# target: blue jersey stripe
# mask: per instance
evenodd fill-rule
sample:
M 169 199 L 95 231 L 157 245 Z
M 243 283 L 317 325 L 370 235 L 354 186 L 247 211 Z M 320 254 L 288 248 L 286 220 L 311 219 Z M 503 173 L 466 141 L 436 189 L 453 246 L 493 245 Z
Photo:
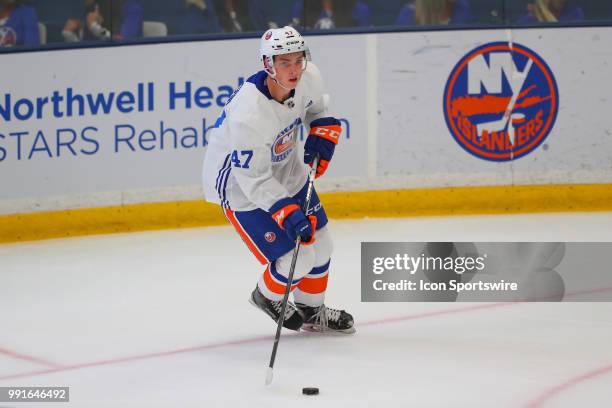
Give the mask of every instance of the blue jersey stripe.
M 220 116 L 216 121 L 213 127 L 213 128 L 217 128 L 221 126 L 221 125 L 224 121 L 226 117 L 225 110 L 224 110 Z
M 273 262 L 271 265 L 270 270 L 271 275 L 277 280 L 281 282 L 286 285 L 288 284 L 288 279 L 279 273 L 278 272 L 275 265 L 277 263 Z M 294 279 L 292 282 L 293 286 L 294 285 L 298 284 L 301 280 L 301 278 L 299 279 Z
M 231 173 L 231 163 L 228 169 L 229 170 L 225 173 L 222 189 L 222 204 L 224 201 L 225 205 L 225 208 L 229 208 L 229 203 L 227 200 L 227 190 L 226 192 L 227 184 L 228 180 Z
M 313 268 L 308 275 L 317 275 L 325 273 L 329 268 L 331 260 L 325 264 L 321 266 Z
M 229 207 L 225 205 L 226 200 L 225 199 L 225 188 L 227 181 L 227 177 L 228 177 L 231 170 L 231 163 L 227 163 L 229 164 L 221 170 L 219 184 L 217 188 L 217 192 L 219 197 L 221 201 L 221 203 L 224 208 L 228 208 Z
M 221 174 L 225 169 L 228 164 L 229 158 L 230 158 L 230 154 L 228 154 L 225 159 L 224 163 L 218 174 L 216 181 L 215 189 L 218 191 L 219 191 L 219 183 L 221 178 Z

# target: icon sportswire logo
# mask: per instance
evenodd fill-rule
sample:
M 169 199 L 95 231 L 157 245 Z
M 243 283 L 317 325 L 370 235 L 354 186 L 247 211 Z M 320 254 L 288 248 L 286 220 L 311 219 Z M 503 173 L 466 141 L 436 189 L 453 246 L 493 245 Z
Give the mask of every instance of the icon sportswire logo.
M 493 161 L 508 161 L 520 158 L 532 152 L 547 138 L 555 123 L 559 104 L 559 93 L 553 73 L 544 60 L 532 50 L 518 43 L 497 42 L 483 45 L 471 51 L 461 59 L 452 71 L 446 85 L 444 96 L 444 112 L 447 125 L 452 135 L 460 146 L 473 155 L 482 159 Z

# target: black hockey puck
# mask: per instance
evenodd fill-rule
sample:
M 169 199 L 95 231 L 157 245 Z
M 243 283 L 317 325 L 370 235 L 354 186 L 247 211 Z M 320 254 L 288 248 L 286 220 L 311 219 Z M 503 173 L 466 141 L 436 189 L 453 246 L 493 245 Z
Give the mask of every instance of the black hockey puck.
M 306 387 L 302 389 L 302 393 L 305 395 L 318 395 L 319 393 L 319 389 L 315 387 Z

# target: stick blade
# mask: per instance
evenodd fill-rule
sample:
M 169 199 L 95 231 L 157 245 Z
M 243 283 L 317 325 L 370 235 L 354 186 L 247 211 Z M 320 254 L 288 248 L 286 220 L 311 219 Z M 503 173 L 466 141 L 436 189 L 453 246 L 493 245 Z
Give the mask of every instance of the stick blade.
M 272 383 L 273 377 L 273 368 L 268 366 L 266 374 L 265 385 L 268 386 Z

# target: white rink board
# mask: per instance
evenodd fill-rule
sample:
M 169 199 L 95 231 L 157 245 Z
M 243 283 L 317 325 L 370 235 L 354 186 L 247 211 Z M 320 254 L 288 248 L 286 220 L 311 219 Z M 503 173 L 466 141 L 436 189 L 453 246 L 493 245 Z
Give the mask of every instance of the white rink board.
M 72 207 L 82 207 L 139 202 L 199 198 L 201 171 L 205 136 L 220 114 L 223 104 L 240 83 L 258 70 L 258 40 L 244 40 L 183 43 L 17 54 L 6 57 L 2 67 L 9 72 L 21 72 L 27 81 L 2 80 L 0 98 L 3 112 L 12 107 L 10 120 L 0 117 L 0 200 L 0 212 L 6 213 Z M 332 48 L 323 46 L 325 38 L 311 39 L 311 45 L 317 64 L 324 73 L 330 99 L 330 113 L 350 124 L 350 132 L 365 129 L 365 88 L 353 85 L 351 92 L 346 92 L 346 84 L 363 84 L 365 75 L 363 64 L 365 57 L 364 37 L 348 35 L 342 42 L 355 51 L 343 57 L 343 63 L 360 69 L 345 71 L 338 68 L 334 60 Z M 343 151 L 338 156 L 338 165 L 330 174 L 342 177 L 361 177 L 366 173 L 361 164 L 365 159 L 365 145 L 359 144 L 364 135 L 344 132 Z M 133 103 L 113 104 L 107 113 L 91 114 L 87 94 L 95 101 L 100 93 L 107 99 L 112 91 L 116 96 L 127 91 L 133 95 Z M 84 116 L 77 113 L 81 102 L 72 102 L 72 117 L 67 117 L 69 89 L 85 98 Z M 63 98 L 56 113 L 52 100 L 55 91 Z M 187 89 L 187 83 L 191 83 L 190 108 L 182 95 Z M 200 92 L 200 107 L 196 103 L 196 95 L 200 87 L 208 87 Z M 35 107 L 46 97 L 39 115 Z M 165 131 L 162 148 L 162 126 Z M 122 96 L 129 102 L 131 95 Z M 31 113 L 31 118 L 19 120 Z
M 504 30 L 477 30 L 461 32 L 435 32 L 424 35 L 402 33 L 380 34 L 378 40 L 379 65 L 378 74 L 379 91 L 378 156 L 378 175 L 403 177 L 405 183 L 411 186 L 477 185 L 561 183 L 602 183 L 612 181 L 612 117 L 608 114 L 612 92 L 612 83 L 609 78 L 612 55 L 612 28 L 563 28 L 541 30 L 533 29 L 513 30 L 511 34 Z M 541 56 L 553 72 L 559 89 L 559 111 L 553 128 L 542 146 L 522 158 L 506 162 L 495 162 L 479 159 L 464 151 L 452 137 L 444 120 L 443 95 L 450 72 L 463 56 L 475 48 L 491 42 L 508 41 L 510 34 L 513 42 L 527 46 Z M 397 52 L 398 42 L 403 52 Z
M 318 182 L 320 191 L 474 185 L 552 183 L 601 183 L 612 182 L 612 117 L 607 113 L 612 86 L 607 76 L 612 55 L 612 28 L 567 28 L 539 30 L 486 30 L 307 37 L 315 62 L 323 73 L 327 91 L 331 95 L 330 114 L 345 119 L 351 130 L 345 133 L 328 174 Z M 0 82 L 0 127 L 0 213 L 9 213 L 200 198 L 200 172 L 206 133 L 221 112 L 221 105 L 240 82 L 258 70 L 258 39 L 243 39 L 14 54 L 3 56 L 3 72 L 18 73 L 26 81 L 15 81 L 13 75 L 6 75 Z M 452 69 L 467 52 L 482 44 L 510 39 L 536 51 L 549 64 L 558 84 L 560 99 L 557 120 L 545 143 L 526 156 L 509 162 L 491 162 L 472 156 L 460 147 L 446 127 L 442 105 L 444 89 Z M 121 112 L 116 102 L 107 113 L 65 116 L 66 103 L 59 103 L 63 116 L 54 113 L 50 99 L 55 91 L 65 98 L 70 87 L 74 94 L 107 96 L 127 91 L 136 95 L 133 105 L 125 94 L 123 109 L 133 107 L 133 112 Z M 187 109 L 184 98 L 169 95 L 173 83 L 177 92 L 185 91 L 187 81 L 192 84 L 191 107 Z M 174 148 L 173 135 L 166 133 L 163 150 L 160 143 L 160 126 L 177 131 L 178 148 Z M 34 108 L 31 118 L 19 120 L 14 113 L 27 117 L 30 104 L 34 107 L 46 97 L 39 119 Z M 152 102 L 147 91 L 139 103 L 137 90 L 140 83 L 145 91 L 153 88 Z M 194 93 L 205 86 L 200 92 L 202 107 L 196 106 Z M 6 120 L 8 105 L 14 105 L 10 120 Z M 132 127 L 136 133 L 127 143 Z M 67 146 L 75 134 L 75 143 Z M 141 145 L 137 140 L 144 131 Z

